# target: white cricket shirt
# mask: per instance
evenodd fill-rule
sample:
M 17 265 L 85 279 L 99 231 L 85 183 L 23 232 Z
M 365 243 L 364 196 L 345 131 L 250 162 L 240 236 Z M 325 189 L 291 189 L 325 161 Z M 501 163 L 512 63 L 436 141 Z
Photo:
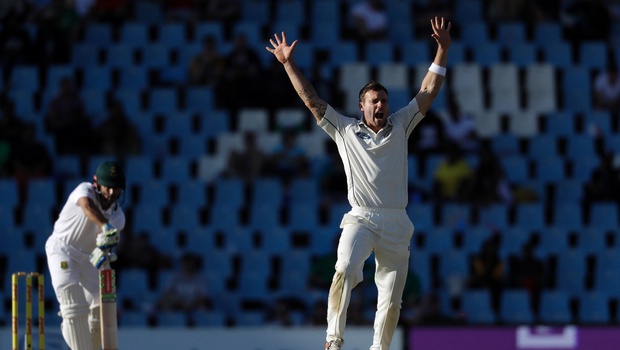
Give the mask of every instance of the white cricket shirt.
M 115 203 L 107 210 L 103 210 L 97 198 L 93 184 L 88 182 L 83 182 L 76 187 L 69 196 L 54 225 L 54 230 L 52 235 L 66 244 L 74 247 L 85 253 L 90 253 L 96 248 L 96 236 L 102 231 L 101 227 L 89 220 L 78 203 L 79 198 L 86 197 L 92 199 L 111 225 L 121 231 L 125 225 L 125 216 L 120 206 Z
M 324 116 L 318 124 L 336 143 L 341 158 L 343 162 L 347 180 L 348 192 L 348 199 L 351 206 L 393 209 L 405 209 L 408 202 L 408 165 L 407 161 L 408 149 L 408 139 L 415 126 L 425 117 L 420 112 L 417 102 L 414 98 L 407 106 L 390 115 L 385 126 L 377 134 L 368 128 L 362 120 L 343 116 L 329 105 Z

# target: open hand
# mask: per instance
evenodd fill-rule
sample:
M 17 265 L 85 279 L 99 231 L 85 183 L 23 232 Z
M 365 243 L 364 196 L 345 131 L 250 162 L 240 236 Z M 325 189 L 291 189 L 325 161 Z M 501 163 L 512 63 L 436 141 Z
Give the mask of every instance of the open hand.
M 281 32 L 281 39 L 276 32 L 274 35 L 275 40 L 270 38 L 270 42 L 273 47 L 274 48 L 266 47 L 267 51 L 268 51 L 275 55 L 279 62 L 283 64 L 287 62 L 293 55 L 294 50 L 298 40 L 293 41 L 292 45 L 288 45 L 286 38 L 285 32 Z
M 450 33 L 451 26 L 451 22 L 447 22 L 447 26 L 443 17 L 440 18 L 436 17 L 430 20 L 433 31 L 432 37 L 434 38 L 440 47 L 444 48 L 448 48 L 451 42 Z

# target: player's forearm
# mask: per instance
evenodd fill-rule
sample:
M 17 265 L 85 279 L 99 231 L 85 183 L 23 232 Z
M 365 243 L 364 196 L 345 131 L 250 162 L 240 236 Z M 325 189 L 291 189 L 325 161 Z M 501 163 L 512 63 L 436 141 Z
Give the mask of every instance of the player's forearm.
M 321 120 L 325 113 L 328 104 L 320 98 L 314 88 L 306 78 L 295 63 L 295 62 L 289 59 L 284 65 L 285 70 L 295 90 L 303 102 L 313 115 L 317 121 Z
M 441 75 L 434 72 L 428 71 L 422 83 L 421 90 L 426 91 L 430 94 L 433 98 L 437 96 L 444 80 L 444 76 Z M 435 65 L 446 68 L 447 64 L 447 50 L 440 47 L 438 49 L 433 62 Z
M 89 220 L 93 222 L 99 226 L 101 226 L 108 222 L 108 221 L 98 208 L 94 204 L 89 198 L 83 196 L 78 202 L 84 213 Z

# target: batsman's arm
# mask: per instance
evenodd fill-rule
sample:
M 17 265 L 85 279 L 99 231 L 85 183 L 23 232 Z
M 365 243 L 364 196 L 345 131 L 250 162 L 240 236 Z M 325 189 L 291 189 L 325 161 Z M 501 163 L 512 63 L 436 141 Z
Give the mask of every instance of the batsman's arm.
M 88 219 L 95 223 L 100 227 L 108 223 L 108 219 L 102 214 L 93 201 L 93 200 L 87 197 L 82 197 L 78 199 L 78 204 L 82 209 Z

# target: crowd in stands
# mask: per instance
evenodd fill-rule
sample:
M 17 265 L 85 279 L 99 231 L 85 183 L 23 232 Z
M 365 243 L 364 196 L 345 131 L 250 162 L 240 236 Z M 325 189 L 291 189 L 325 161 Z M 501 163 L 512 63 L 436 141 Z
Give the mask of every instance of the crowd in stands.
M 179 79 L 173 79 L 175 88 L 206 87 L 213 91 L 215 108 L 225 111 L 232 130 L 239 124 L 239 112 L 245 108 L 266 108 L 272 116 L 279 109 L 300 107 L 281 65 L 275 60 L 265 62 L 258 51 L 263 48 L 244 34 L 232 35 L 232 28 L 242 20 L 245 1 L 219 0 L 53 1 L 10 1 L 0 7 L 0 61 L 2 78 L 0 96 L 0 179 L 15 179 L 21 206 L 26 204 L 28 183 L 34 179 L 58 178 L 57 160 L 63 156 L 76 156 L 81 163 L 80 174 L 86 182 L 95 170 L 88 168 L 90 157 L 126 158 L 145 154 L 152 141 L 124 102 L 109 91 L 105 93 L 103 119 L 98 121 L 89 113 L 92 101 L 84 97 L 80 80 L 66 76 L 58 80 L 53 93 L 33 100 L 35 115 L 21 115 L 17 110 L 10 78 L 18 66 L 38 66 L 42 82 L 52 66 L 72 65 L 73 49 L 83 40 L 86 26 L 102 22 L 117 28 L 140 17 L 136 11 L 140 3 L 155 3 L 163 9 L 167 23 L 184 23 L 190 28 L 203 21 L 218 21 L 225 27 L 226 40 L 210 35 L 195 38 L 201 49 L 187 61 Z M 479 119 L 450 96 L 444 109 L 432 109 L 410 138 L 410 153 L 419 167 L 412 176 L 431 173 L 429 183 L 410 182 L 411 205 L 425 204 L 436 211 L 457 204 L 471 211 L 465 221 L 498 204 L 510 209 L 513 222 L 517 205 L 538 202 L 548 223 L 553 207 L 544 200 L 555 187 L 546 183 L 542 190 L 533 183 L 515 182 L 492 138 L 477 133 Z M 248 193 L 263 178 L 276 178 L 284 189 L 281 206 L 270 209 L 282 217 L 291 207 L 290 190 L 295 179 L 316 179 L 320 193 L 320 213 L 326 217 L 333 207 L 346 207 L 346 180 L 332 140 L 324 140 L 325 153 L 315 158 L 300 142 L 300 136 L 316 127 L 308 121 L 297 127 L 277 127 L 278 141 L 267 151 L 260 145 L 257 131 L 236 131 L 242 135 L 242 147 L 227 153 L 221 173 L 207 187 L 212 200 L 216 180 L 241 178 Z M 151 310 L 218 310 L 211 276 L 194 277 L 204 271 L 209 253 L 174 255 L 142 232 L 134 232 L 130 228 L 120 245 L 118 267 L 148 271 L 149 284 L 160 293 Z M 537 232 L 509 254 L 500 251 L 505 227 L 492 227 L 493 235 L 480 242 L 467 258 L 466 275 L 459 289 L 484 289 L 490 291 L 492 309 L 499 314 L 503 290 L 515 288 L 531 292 L 534 312 L 539 310 L 542 290 L 554 287 L 549 264 L 557 256 L 540 249 L 540 238 L 546 232 Z M 598 40 L 611 44 L 613 29 L 620 21 L 620 2 L 608 0 L 535 1 L 471 0 L 483 4 L 485 21 L 491 26 L 511 20 L 530 25 L 541 22 L 561 23 L 564 39 L 570 43 Z M 324 325 L 325 303 L 336 254 L 325 248 L 324 253 L 312 255 L 306 287 L 311 291 L 311 302 L 281 298 L 267 306 L 268 323 L 283 325 L 303 324 Z M 458 299 L 445 298 L 447 286 L 431 279 L 431 285 L 414 280 L 427 281 L 425 274 L 411 269 L 411 288 L 406 289 L 402 320 L 403 324 L 464 324 Z M 620 169 L 615 151 L 610 148 L 610 130 L 592 129 L 588 135 L 596 136 L 596 164 L 580 187 L 584 196 L 578 200 L 585 213 L 594 203 L 620 203 Z M 342 39 L 390 40 L 390 15 L 383 0 L 341 1 L 343 29 L 339 32 Z M 617 120 L 620 104 L 620 80 L 617 57 L 610 51 L 609 65 L 591 71 L 592 110 L 610 112 Z M 345 101 L 337 85 L 338 69 L 330 70 L 325 53 L 317 50 L 308 72 L 318 93 L 335 101 Z M 459 0 L 432 0 L 424 1 L 403 1 L 414 15 L 414 34 L 424 37 L 427 23 L 421 19 L 434 15 L 451 17 Z M 369 324 L 373 307 L 372 278 L 370 274 L 354 292 L 348 324 Z M 434 220 L 433 210 L 429 217 L 411 217 L 418 231 L 428 238 L 435 229 L 416 222 Z M 172 85 L 162 71 L 148 88 Z M 8 255 L 0 254 L 0 273 L 5 279 Z M 333 238 L 338 235 L 338 217 L 322 220 L 330 222 Z M 516 147 L 520 153 L 531 141 L 522 137 Z M 456 33 L 462 32 L 467 23 L 454 23 Z M 617 138 L 620 131 L 617 121 L 611 123 Z M 235 283 L 220 280 L 224 290 Z M 266 1 L 273 10 L 279 1 Z M 619 239 L 617 227 L 601 233 L 613 232 Z M 138 306 L 120 305 L 130 311 Z M 267 44 L 268 38 L 254 32 Z M 144 179 L 127 179 L 137 184 Z M 127 198 L 136 197 L 128 189 Z M 533 173 L 527 164 L 524 172 Z M 573 172 L 581 164 L 573 163 Z M 171 278 L 168 286 L 163 276 Z M 206 141 L 215 144 L 216 137 Z

